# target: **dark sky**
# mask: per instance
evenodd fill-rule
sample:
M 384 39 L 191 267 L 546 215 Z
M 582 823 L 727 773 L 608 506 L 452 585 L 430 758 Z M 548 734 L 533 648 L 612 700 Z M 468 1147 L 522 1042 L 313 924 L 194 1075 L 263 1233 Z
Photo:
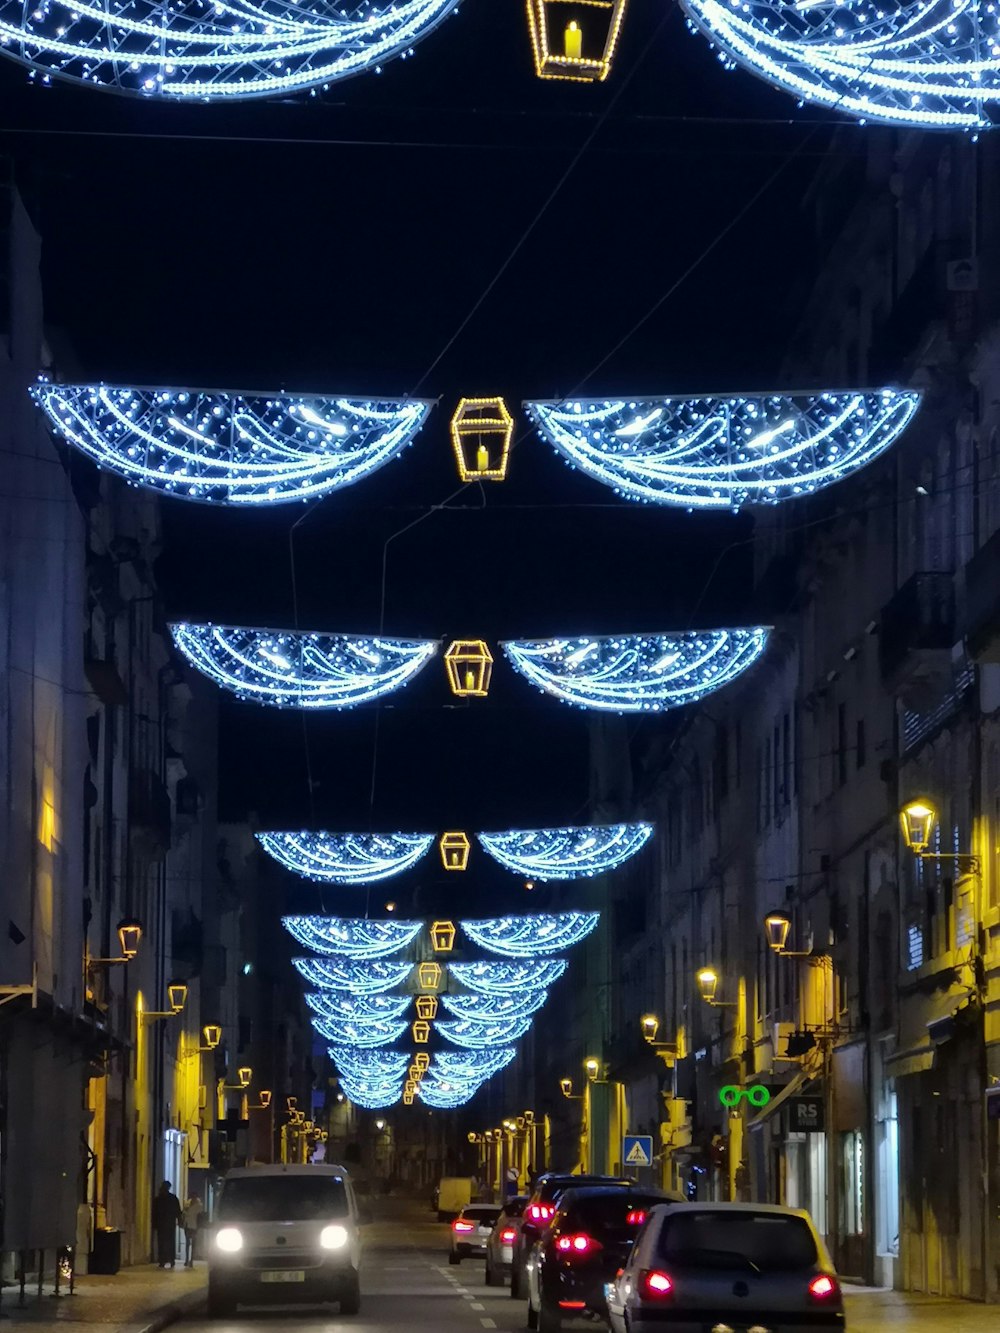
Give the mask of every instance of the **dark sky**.
M 456 487 L 446 423 L 462 394 L 503 393 L 510 404 L 580 390 L 645 393 L 775 387 L 784 351 L 789 291 L 813 261 L 797 201 L 830 142 L 830 128 L 745 74 L 725 72 L 705 42 L 689 35 L 676 8 L 633 0 L 612 79 L 599 88 L 534 79 L 522 4 L 469 0 L 408 59 L 298 102 L 192 107 L 150 104 L 68 86 L 29 88 L 18 65 L 0 66 L 0 127 L 39 203 L 48 321 L 67 337 L 84 375 L 113 382 L 441 397 L 428 425 L 401 462 L 310 510 L 294 541 L 301 627 L 365 632 L 379 627 L 383 552 L 392 533 L 423 520 L 389 545 L 384 619 L 387 633 L 488 638 L 732 623 L 746 619 L 746 548 L 708 577 L 720 551 L 748 534 L 748 518 L 694 516 L 629 504 L 570 470 L 520 423 L 509 483 L 467 490 L 438 512 Z M 309 720 L 313 797 L 308 799 L 301 718 L 226 701 L 223 710 L 225 812 L 257 811 L 264 824 L 423 828 L 559 824 L 579 815 L 587 794 L 586 715 L 546 700 L 498 664 L 491 700 L 452 709 L 436 666 L 380 711 L 370 709 Z M 171 616 L 275 626 L 294 625 L 288 531 L 303 509 L 234 513 L 168 502 L 161 574 Z M 785 169 L 715 251 L 617 352 L 613 350 L 793 153 Z M 439 356 L 587 140 L 588 147 L 483 306 L 443 356 Z

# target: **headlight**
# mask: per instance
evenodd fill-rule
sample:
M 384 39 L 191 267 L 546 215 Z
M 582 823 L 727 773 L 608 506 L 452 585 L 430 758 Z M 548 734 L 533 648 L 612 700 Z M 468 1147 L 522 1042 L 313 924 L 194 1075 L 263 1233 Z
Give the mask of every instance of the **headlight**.
M 347 1229 L 341 1225 L 331 1225 L 323 1228 L 320 1234 L 320 1244 L 323 1249 L 330 1250 L 338 1250 L 347 1245 L 348 1239 Z
M 241 1233 L 236 1227 L 224 1227 L 217 1232 L 215 1238 L 215 1244 L 218 1249 L 226 1253 L 235 1253 L 241 1250 L 243 1245 L 243 1238 Z

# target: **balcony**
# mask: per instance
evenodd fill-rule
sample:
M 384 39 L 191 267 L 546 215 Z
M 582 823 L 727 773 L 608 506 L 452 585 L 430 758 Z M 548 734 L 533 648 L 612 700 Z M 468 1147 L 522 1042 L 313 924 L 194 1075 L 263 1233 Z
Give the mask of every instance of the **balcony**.
M 882 608 L 879 643 L 881 676 L 888 687 L 910 707 L 924 711 L 951 687 L 952 675 L 951 651 L 956 639 L 954 583 L 952 573 L 935 571 L 914 574 Z
M 1000 664 L 1000 530 L 997 530 L 973 556 L 966 567 L 965 578 L 965 628 L 969 654 L 979 664 Z

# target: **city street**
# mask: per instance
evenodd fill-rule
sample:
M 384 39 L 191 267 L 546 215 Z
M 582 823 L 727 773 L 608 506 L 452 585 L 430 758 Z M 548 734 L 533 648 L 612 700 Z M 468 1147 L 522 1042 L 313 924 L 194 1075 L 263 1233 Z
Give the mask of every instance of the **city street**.
M 518 1333 L 525 1328 L 526 1303 L 511 1300 L 507 1288 L 487 1288 L 484 1283 L 484 1267 L 481 1261 L 466 1260 L 456 1268 L 447 1264 L 448 1226 L 433 1221 L 423 1208 L 406 1200 L 384 1206 L 386 1218 L 366 1229 L 366 1255 L 362 1281 L 363 1305 L 360 1317 L 341 1320 L 335 1314 L 333 1325 L 363 1333 L 437 1333 L 472 1333 L 483 1328 Z M 848 1294 L 848 1328 L 851 1333 L 878 1333 L 887 1327 L 911 1333 L 985 1333 L 997 1329 L 997 1307 L 868 1289 Z M 208 1321 L 196 1316 L 176 1326 L 179 1333 L 258 1333 L 289 1327 L 289 1312 L 242 1311 L 235 1320 Z M 331 1327 L 330 1312 L 307 1310 L 292 1314 L 297 1333 L 318 1333 Z M 565 1321 L 566 1330 L 596 1328 L 592 1322 Z

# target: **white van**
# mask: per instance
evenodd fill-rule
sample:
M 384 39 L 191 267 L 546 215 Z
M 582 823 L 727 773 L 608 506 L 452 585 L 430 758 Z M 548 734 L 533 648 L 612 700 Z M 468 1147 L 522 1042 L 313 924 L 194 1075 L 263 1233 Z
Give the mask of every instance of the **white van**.
M 339 1302 L 341 1315 L 357 1314 L 360 1309 L 359 1269 L 361 1256 L 359 1211 L 350 1177 L 343 1167 L 332 1165 L 279 1164 L 233 1169 L 226 1175 L 217 1204 L 208 1249 L 208 1311 L 212 1317 L 234 1314 L 237 1305 Z

